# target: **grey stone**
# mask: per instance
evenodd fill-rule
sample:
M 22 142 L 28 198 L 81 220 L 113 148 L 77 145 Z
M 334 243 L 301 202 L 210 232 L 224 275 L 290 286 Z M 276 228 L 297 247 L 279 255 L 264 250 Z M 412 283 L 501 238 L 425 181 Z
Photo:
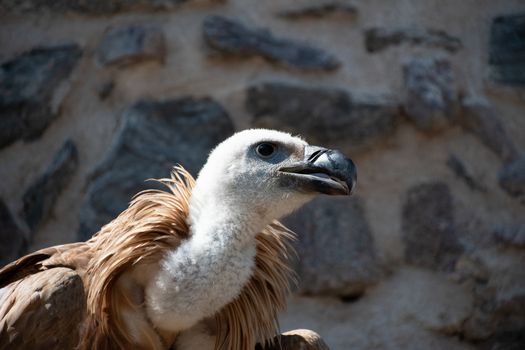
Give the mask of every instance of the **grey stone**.
M 114 65 L 123 66 L 146 61 L 155 61 L 163 63 L 165 55 L 165 41 L 164 34 L 161 28 L 154 25 L 139 25 L 136 24 L 113 28 L 109 28 L 106 32 L 99 45 L 98 50 L 98 61 L 104 65 Z
M 323 2 L 292 9 L 285 10 L 278 13 L 280 17 L 292 20 L 311 18 L 323 18 L 328 16 L 341 15 L 353 18 L 357 15 L 357 9 L 355 6 L 337 1 L 330 1 L 326 2 Z
M 493 310 L 489 308 L 491 315 L 492 323 L 496 334 L 500 333 L 522 333 L 525 328 L 525 275 L 522 269 L 524 259 L 515 263 L 506 270 L 500 272 L 508 274 L 509 279 L 519 278 L 511 286 L 497 285 L 497 290 L 496 297 L 494 301 L 495 306 Z M 515 269 L 520 271 L 509 271 L 509 269 Z M 523 345 L 523 336 L 521 339 Z
M 454 282 L 459 284 L 472 295 L 473 299 L 472 311 L 463 323 L 460 330 L 455 333 L 461 333 L 466 339 L 479 341 L 479 340 L 489 338 L 493 333 L 495 327 L 491 322 L 489 313 L 489 309 L 493 309 L 494 293 L 487 287 L 491 272 L 482 259 L 472 254 L 466 253 L 457 260 L 453 277 Z
M 451 154 L 447 160 L 446 165 L 454 172 L 456 176 L 464 181 L 471 189 L 483 192 L 487 191 L 486 187 L 478 182 L 467 170 L 463 162 L 455 154 Z
M 525 156 L 522 156 L 513 162 L 506 165 L 499 171 L 498 176 L 498 180 L 499 184 L 507 193 L 513 197 L 517 197 L 522 199 L 525 195 Z
M 523 350 L 525 347 L 525 333 L 523 329 L 519 329 L 519 330 L 503 332 L 497 334 L 493 336 L 487 341 L 480 344 L 479 348 L 482 349 L 507 350 Z
M 473 283 L 486 284 L 490 278 L 490 274 L 487 267 L 484 263 L 482 259 L 474 255 L 468 254 L 464 254 L 459 257 L 455 264 L 454 271 L 453 280 L 456 282 L 461 283 L 465 285 L 469 285 L 472 287 Z
M 449 52 L 455 52 L 462 48 L 462 44 L 460 39 L 452 36 L 442 30 L 409 28 L 388 29 L 379 27 L 373 27 L 365 31 L 365 46 L 368 52 L 373 53 L 382 51 L 391 46 L 396 46 L 404 43 L 408 43 L 415 46 L 421 46 L 444 49 Z
M 500 119 L 493 110 L 486 102 L 473 99 L 466 99 L 462 102 L 463 112 L 460 121 L 463 128 L 474 135 L 485 145 L 507 162 L 512 162 L 518 158 L 518 152 L 516 147 L 509 135 L 507 133 Z
M 376 141 L 383 138 L 394 131 L 399 114 L 399 109 L 396 103 L 382 98 L 355 99 L 345 90 L 334 88 L 323 88 L 307 87 L 278 83 L 265 83 L 248 88 L 245 105 L 247 109 L 253 116 L 253 126 L 279 129 L 300 134 L 309 140 L 326 146 L 339 147 L 352 147 L 357 149 L 371 145 Z
M 197 99 L 190 97 L 163 101 L 139 101 L 124 112 L 122 126 L 108 154 L 90 177 L 91 181 L 81 210 L 79 239 L 86 239 L 126 208 L 133 195 L 146 188 L 164 188 L 155 182 L 144 182 L 149 178 L 167 178 L 172 167 L 179 163 L 195 176 L 206 160 L 209 153 L 214 146 L 234 132 L 233 124 L 224 109 L 217 103 L 207 98 Z
M 0 197 L 0 267 L 1 267 L 17 258 L 25 252 L 27 246 L 27 242 L 25 234 L 18 226 L 12 216 L 7 206 Z
M 27 189 L 23 196 L 23 210 L 26 222 L 31 229 L 34 230 L 47 219 L 59 195 L 71 179 L 77 169 L 78 161 L 78 153 L 75 144 L 68 138 L 65 142 L 43 174 L 37 178 L 33 184 Z
M 299 237 L 295 244 L 298 255 L 297 270 L 299 277 L 299 292 L 306 294 L 323 295 L 334 295 L 344 297 L 360 296 L 366 289 L 380 278 L 381 272 L 376 254 L 374 242 L 361 200 L 357 197 L 349 198 L 320 197 L 304 207 L 284 220 L 285 225 L 297 233 Z
M 271 32 L 265 29 L 255 28 L 249 28 L 240 22 L 219 16 L 208 16 L 203 23 L 203 33 L 206 44 L 212 49 L 220 54 L 241 57 L 251 57 L 258 56 L 279 64 L 290 67 L 303 70 L 333 70 L 338 68 L 341 63 L 336 57 L 320 49 L 301 43 L 292 40 L 276 38 Z
M 452 271 L 457 260 L 463 251 L 457 235 L 454 218 L 453 201 L 448 185 L 442 182 L 433 182 L 412 186 L 407 192 L 402 209 L 402 239 L 405 246 L 405 260 L 410 264 L 440 271 Z
M 489 63 L 492 67 L 492 76 L 496 81 L 507 84 L 517 86 L 525 86 L 525 13 L 500 16 L 493 19 L 490 36 L 490 49 Z
M 0 2 L 0 13 L 41 13 L 44 11 L 55 13 L 62 13 L 71 12 L 96 15 L 111 15 L 119 12 L 132 11 L 138 12 L 141 11 L 150 11 L 171 10 L 184 3 L 191 0 L 88 0 L 30 0 L 26 1 L 10 0 L 4 0 Z
M 508 245 L 518 247 L 525 248 L 525 224 L 521 224 L 515 223 L 516 224 L 504 225 L 497 225 L 493 232 L 494 237 L 496 240 Z
M 51 107 L 51 101 L 54 91 L 61 82 L 69 76 L 81 55 L 81 49 L 76 45 L 66 45 L 53 47 L 37 48 L 20 55 L 11 60 L 4 63 L 0 66 L 0 149 L 20 139 L 29 140 L 37 138 L 57 116 L 57 112 Z
M 404 75 L 405 97 L 404 110 L 409 120 L 411 120 L 418 129 L 425 131 L 433 131 L 442 129 L 455 121 L 458 114 L 459 103 L 457 93 L 453 86 L 454 78 L 450 63 L 444 59 L 419 59 L 413 59 L 403 66 Z
M 479 308 L 475 308 L 469 318 L 466 319 L 462 328 L 462 332 L 461 333 L 467 340 L 479 342 L 481 340 L 485 340 L 489 338 L 493 334 L 493 330 L 494 326 L 491 322 L 490 317 L 486 312 L 482 312 Z
M 522 334 L 525 327 L 525 274 L 522 267 L 525 262 L 523 251 L 516 249 L 503 249 L 497 246 L 497 249 L 476 252 L 482 256 L 482 261 L 478 261 L 488 270 L 488 280 L 481 280 L 471 284 L 471 291 L 474 297 L 474 306 L 472 314 L 464 323 L 462 333 L 467 340 L 483 340 L 485 344 L 502 343 L 503 338 L 507 338 L 509 346 L 523 341 L 523 336 L 516 339 L 516 334 Z

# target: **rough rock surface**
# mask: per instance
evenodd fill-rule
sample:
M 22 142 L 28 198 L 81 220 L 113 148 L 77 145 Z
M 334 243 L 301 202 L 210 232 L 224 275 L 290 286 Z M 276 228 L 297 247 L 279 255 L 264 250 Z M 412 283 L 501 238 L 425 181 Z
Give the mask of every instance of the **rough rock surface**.
M 60 193 L 69 182 L 77 169 L 78 161 L 78 152 L 76 147 L 72 140 L 68 139 L 64 143 L 50 164 L 42 175 L 38 177 L 35 181 L 26 191 L 23 197 L 24 213 L 25 219 L 29 227 L 34 230 L 43 222 L 45 221 L 51 212 L 52 208 Z
M 495 112 L 486 102 L 473 99 L 465 99 L 462 103 L 463 112 L 460 121 L 463 128 L 477 137 L 481 142 L 507 162 L 511 162 L 519 157 L 517 148 L 504 127 L 502 122 Z
M 163 62 L 165 54 L 165 40 L 164 35 L 160 27 L 152 25 L 130 25 L 122 27 L 109 28 L 105 34 L 98 48 L 98 61 L 104 65 L 117 65 L 122 66 L 145 61 L 152 61 Z
M 525 86 L 525 13 L 504 16 L 499 16 L 493 19 L 490 36 L 490 53 L 489 62 L 493 69 L 493 78 L 497 81 L 510 85 Z
M 523 330 L 519 330 L 515 332 L 505 332 L 497 335 L 485 342 L 480 342 L 480 349 L 493 349 L 516 350 L 520 350 L 525 348 L 525 335 L 523 334 Z
M 102 100 L 106 100 L 111 95 L 115 88 L 115 82 L 111 80 L 110 80 L 100 84 L 100 85 L 97 92 L 98 92 L 98 97 Z
M 208 16 L 203 23 L 203 31 L 206 44 L 215 51 L 225 55 L 231 55 L 241 57 L 248 57 L 259 56 L 276 63 L 287 66 L 303 70 L 332 70 L 337 69 L 340 65 L 340 61 L 334 56 L 318 48 L 287 39 L 276 38 L 269 30 L 257 28 L 249 28 L 240 22 L 219 16 Z
M 443 335 L 457 333 L 472 310 L 472 298 L 468 290 L 450 281 L 444 276 L 422 269 L 400 267 L 394 274 L 385 277 L 382 282 L 368 292 L 364 297 L 353 303 L 346 303 L 333 298 L 315 298 L 295 295 L 288 303 L 288 311 L 280 317 L 281 328 L 288 329 L 299 326 L 316 330 L 331 349 L 419 349 L 440 350 L 444 349 L 457 350 L 475 349 L 455 338 Z M 301 320 L 293 316 L 299 313 L 303 315 Z M 333 324 L 330 320 L 336 320 Z
M 220 105 L 209 99 L 183 98 L 159 102 L 142 101 L 135 104 L 124 113 L 121 129 L 113 145 L 105 159 L 92 174 L 92 180 L 81 213 L 80 239 L 86 239 L 126 208 L 133 195 L 147 188 L 160 187 L 152 182 L 145 183 L 146 179 L 167 177 L 172 167 L 179 163 L 195 176 L 204 163 L 209 153 L 214 146 L 233 133 L 233 125 L 228 115 Z
M 523 199 L 523 196 L 525 196 L 525 156 L 522 157 L 509 164 L 506 165 L 499 171 L 498 176 L 499 185 L 510 195 L 514 197 L 518 197 Z
M 443 49 L 449 52 L 455 52 L 462 48 L 462 43 L 459 38 L 451 36 L 446 31 L 431 29 L 404 28 L 394 29 L 379 27 L 373 27 L 365 31 L 365 46 L 368 52 L 373 53 L 382 51 L 391 46 L 396 46 L 404 43 L 408 43 L 415 46 L 423 46 Z
M 402 209 L 402 236 L 405 247 L 405 258 L 408 263 L 435 270 L 451 271 L 454 267 L 456 260 L 463 250 L 458 239 L 454 220 L 453 199 L 447 184 L 442 182 L 425 183 L 411 187 L 407 192 Z
M 57 116 L 57 111 L 52 108 L 51 101 L 53 93 L 60 83 L 69 76 L 81 55 L 81 49 L 76 45 L 66 45 L 62 46 L 35 48 L 4 63 L 0 67 L 0 149 L 20 139 L 31 140 L 39 136 Z
M 403 68 L 405 88 L 405 97 L 404 110 L 407 116 L 415 125 L 418 128 L 425 131 L 429 131 L 442 129 L 450 124 L 454 120 L 458 113 L 458 97 L 453 85 L 454 78 L 450 62 L 444 59 L 436 59 L 432 58 L 420 59 L 412 59 L 412 60 L 405 64 Z
M 501 225 L 497 226 L 494 230 L 494 236 L 496 240 L 508 245 L 518 247 L 525 248 L 525 224 L 520 224 L 516 223 L 509 225 Z
M 447 160 L 446 165 L 453 171 L 457 177 L 461 179 L 466 183 L 468 187 L 474 190 L 485 192 L 487 191 L 486 187 L 477 180 L 467 169 L 465 165 L 461 159 L 457 155 L 451 154 Z
M 344 3 L 337 1 L 331 1 L 327 2 L 324 2 L 307 5 L 303 7 L 293 8 L 279 12 L 278 15 L 284 18 L 293 20 L 313 18 L 323 18 L 336 15 L 341 15 L 353 18 L 357 15 L 358 11 L 356 7 L 350 4 Z
M 5 0 L 0 3 L 0 12 L 12 12 L 16 13 L 35 12 L 39 12 L 46 11 L 60 13 L 70 12 L 85 13 L 97 15 L 106 15 L 124 11 L 148 11 L 169 10 L 174 8 L 178 5 L 191 0 L 91 0 L 87 1 L 83 0 L 31 0 L 22 2 L 15 0 Z
M 395 128 L 398 117 L 398 106 L 393 102 L 386 99 L 353 99 L 350 94 L 343 90 L 334 88 L 319 88 L 299 86 L 279 83 L 265 83 L 248 88 L 245 105 L 247 110 L 253 115 L 253 125 L 259 127 L 273 128 L 301 134 L 312 143 L 317 143 L 329 146 L 361 148 L 367 146 L 391 133 Z
M 380 269 L 370 228 L 365 216 L 363 204 L 359 198 L 332 198 L 320 197 L 304 207 L 284 221 L 287 226 L 300 236 L 295 244 L 298 255 L 297 271 L 299 278 L 299 292 L 306 294 L 313 294 L 332 295 L 344 297 L 358 296 L 364 293 L 365 289 L 377 281 L 380 276 Z
M 468 339 L 479 341 L 487 348 L 495 349 L 497 344 L 505 344 L 504 349 L 515 349 L 522 348 L 525 343 L 523 332 L 525 328 L 525 270 L 516 267 L 525 264 L 525 257 L 520 249 L 503 249 L 499 247 L 477 252 L 478 256 L 476 264 L 486 270 L 482 279 L 472 276 L 472 280 L 463 283 L 471 288 L 474 299 L 474 310 L 462 327 L 462 334 Z
M 12 216 L 7 206 L 0 197 L 0 267 L 1 267 L 17 258 L 26 250 L 27 242 L 24 232 L 19 228 Z

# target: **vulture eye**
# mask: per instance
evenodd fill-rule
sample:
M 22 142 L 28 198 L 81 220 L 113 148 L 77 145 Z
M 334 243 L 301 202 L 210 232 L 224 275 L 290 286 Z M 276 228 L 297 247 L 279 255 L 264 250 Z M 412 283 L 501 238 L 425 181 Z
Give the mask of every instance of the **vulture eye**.
M 276 146 L 271 143 L 265 142 L 257 145 L 255 150 L 256 150 L 257 155 L 258 155 L 262 158 L 268 158 L 272 156 L 275 152 L 276 150 Z

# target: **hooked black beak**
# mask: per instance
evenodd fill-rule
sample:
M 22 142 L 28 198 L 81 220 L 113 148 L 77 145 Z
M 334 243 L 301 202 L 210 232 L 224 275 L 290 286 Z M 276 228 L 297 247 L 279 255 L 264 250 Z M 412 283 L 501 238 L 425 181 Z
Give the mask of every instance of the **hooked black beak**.
M 294 181 L 303 190 L 322 193 L 330 195 L 350 195 L 355 187 L 357 178 L 356 167 L 352 160 L 348 158 L 339 151 L 309 145 L 305 147 L 305 153 L 303 161 L 290 165 L 285 166 L 279 169 L 282 173 L 289 175 L 288 181 Z

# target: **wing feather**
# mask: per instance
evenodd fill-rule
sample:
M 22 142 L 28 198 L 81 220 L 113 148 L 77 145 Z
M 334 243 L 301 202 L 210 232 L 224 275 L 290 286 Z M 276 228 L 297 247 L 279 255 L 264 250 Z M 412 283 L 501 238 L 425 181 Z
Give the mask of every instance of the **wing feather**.
M 85 308 L 85 299 L 82 281 L 76 272 L 68 268 L 60 267 L 34 273 L 11 283 L 0 290 L 0 349 L 71 349 L 75 347 L 78 340 L 79 329 Z

